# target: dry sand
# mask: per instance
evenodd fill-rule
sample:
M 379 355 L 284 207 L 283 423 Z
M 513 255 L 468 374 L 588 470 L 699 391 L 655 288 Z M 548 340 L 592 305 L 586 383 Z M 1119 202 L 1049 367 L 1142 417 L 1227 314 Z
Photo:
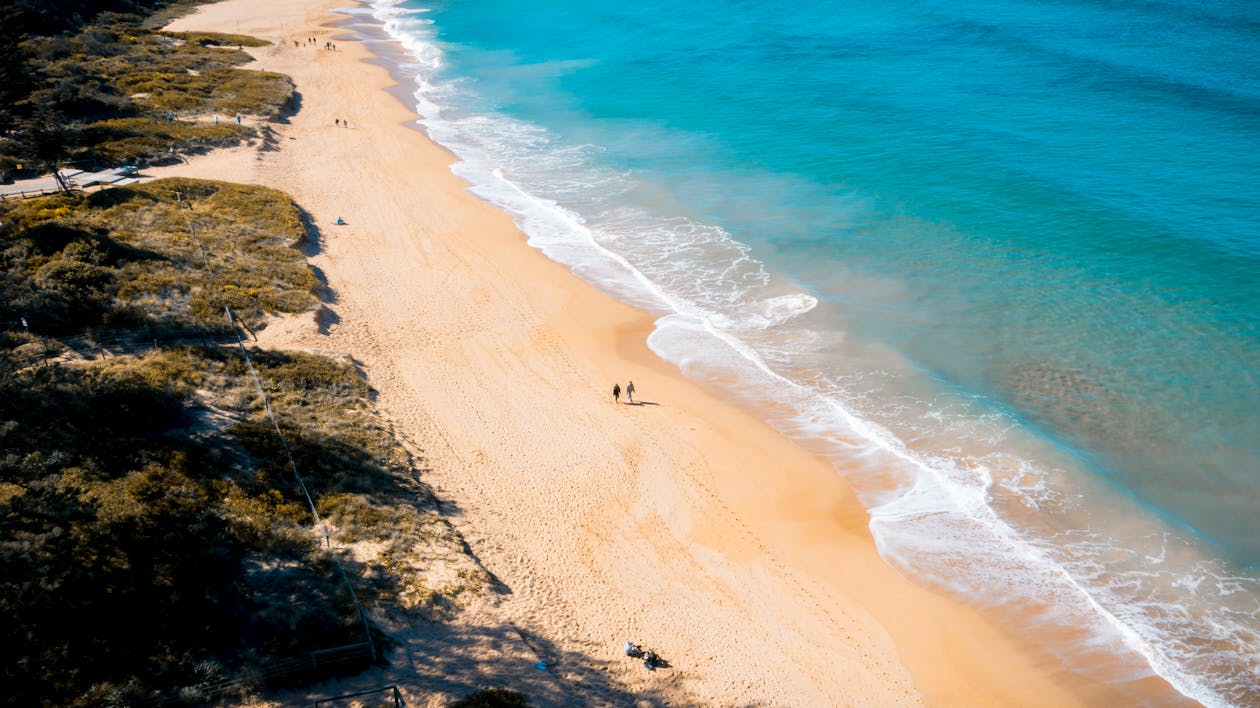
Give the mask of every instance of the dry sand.
M 311 691 L 312 697 L 397 683 L 411 705 L 441 705 L 479 686 L 505 686 L 529 693 L 536 704 L 869 705 L 1067 705 L 1115 702 L 1110 690 L 1065 672 L 1055 660 L 1003 633 L 979 613 L 915 586 L 881 562 L 867 527 L 867 516 L 836 471 L 743 411 L 698 388 L 646 349 L 647 315 L 610 299 L 532 249 L 506 215 L 471 196 L 449 170 L 453 157 L 413 127 L 415 114 L 389 93 L 393 80 L 362 42 L 336 27 L 330 0 L 226 0 L 177 21 L 171 28 L 247 33 L 276 43 L 252 51 L 258 68 L 290 74 L 298 84 L 302 108 L 276 130 L 273 148 L 225 150 L 175 167 L 148 171 L 264 184 L 286 190 L 312 216 L 321 236 L 309 259 L 329 287 L 326 313 L 264 330 L 263 345 L 351 354 L 364 367 L 382 408 L 423 461 L 423 478 L 456 507 L 454 522 L 501 586 L 450 621 L 393 625 L 401 644 L 390 668 Z M 653 673 L 619 653 L 628 638 L 654 647 L 671 665 Z M 647 406 L 613 405 L 611 384 L 630 379 Z M 308 35 L 319 38 L 315 46 L 292 44 Z

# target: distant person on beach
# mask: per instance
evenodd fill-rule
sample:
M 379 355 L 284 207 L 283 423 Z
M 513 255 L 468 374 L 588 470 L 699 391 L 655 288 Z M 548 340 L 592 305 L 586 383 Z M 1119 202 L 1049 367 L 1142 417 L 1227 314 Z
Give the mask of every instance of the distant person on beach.
M 634 403 L 633 396 L 635 389 L 633 381 L 629 381 L 625 390 L 629 403 L 632 404 Z
M 614 402 L 616 403 L 619 402 L 620 392 L 621 394 L 621 389 L 619 383 L 615 383 L 613 389 Z

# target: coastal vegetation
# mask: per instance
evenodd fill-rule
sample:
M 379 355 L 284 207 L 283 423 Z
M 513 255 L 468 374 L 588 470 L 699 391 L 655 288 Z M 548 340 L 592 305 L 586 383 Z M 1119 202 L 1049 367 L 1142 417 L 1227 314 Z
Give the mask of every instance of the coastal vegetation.
M 302 256 L 313 227 L 288 196 L 270 188 L 172 177 L 104 190 L 0 202 L 0 643 L 8 654 L 0 672 L 13 705 L 128 705 L 202 701 L 359 670 L 391 644 L 380 624 L 407 618 L 442 620 L 492 583 L 419 478 L 418 465 L 373 407 L 373 393 L 353 360 L 251 347 L 259 332 L 279 317 L 316 318 L 320 285 Z M 267 45 L 249 36 L 155 31 L 165 16 L 197 3 L 144 0 L 20 2 L 0 8 L 0 45 L 23 61 L 5 64 L 0 113 L 0 171 L 9 175 L 67 164 L 160 163 L 184 154 L 256 140 L 258 132 L 226 118 L 239 113 L 277 118 L 296 104 L 288 76 L 238 68 L 251 58 L 239 48 Z
M 107 191 L 10 202 L 0 206 L 0 546 L 0 638 L 13 658 L 2 668 L 9 695 L 22 705 L 129 703 L 163 692 L 243 676 L 266 677 L 272 665 L 322 649 L 365 642 L 364 625 L 354 601 L 439 619 L 489 582 L 414 471 L 415 463 L 371 406 L 371 390 L 353 363 L 297 352 L 249 350 L 235 342 L 224 308 L 256 330 L 277 314 L 313 312 L 315 282 L 298 249 L 307 233 L 300 212 L 284 194 L 261 187 L 169 178 Z M 349 585 L 336 567 L 349 568 Z
M 129 14 L 98 11 L 110 3 L 96 3 L 96 15 L 82 8 L 61 15 L 38 3 L 19 3 L 3 11 L 0 45 L 6 56 L 20 59 L 6 66 L 0 79 L 0 171 L 8 176 L 21 175 L 67 163 L 87 167 L 121 163 L 158 164 L 176 161 L 179 156 L 258 139 L 258 131 L 233 119 L 242 114 L 279 119 L 297 104 L 292 80 L 282 74 L 238 68 L 253 59 L 242 48 L 264 46 L 268 42 L 240 35 L 154 31 L 148 12 L 173 3 L 134 1 L 111 5 L 134 10 Z M 196 3 L 175 3 L 186 8 Z
M 224 306 L 230 306 L 247 327 L 258 328 L 267 314 L 300 312 L 313 308 L 315 279 L 295 248 L 306 236 L 299 210 L 285 194 L 261 187 L 178 179 L 166 179 L 90 194 L 74 194 L 15 203 L 4 211 L 4 280 L 0 282 L 0 317 L 9 323 L 24 317 L 33 332 L 45 335 L 88 334 L 117 327 L 143 327 L 153 330 L 224 326 Z M 202 252 L 211 269 L 203 267 Z

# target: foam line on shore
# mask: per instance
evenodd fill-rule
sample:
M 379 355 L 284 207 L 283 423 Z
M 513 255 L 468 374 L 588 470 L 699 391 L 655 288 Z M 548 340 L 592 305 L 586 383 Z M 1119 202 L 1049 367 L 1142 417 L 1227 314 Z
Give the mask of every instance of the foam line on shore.
M 425 478 L 458 506 L 478 555 L 513 594 L 460 616 L 467 629 L 515 623 L 552 643 L 578 666 L 620 646 L 627 632 L 652 633 L 683 672 L 670 684 L 618 664 L 607 665 L 609 681 L 632 692 L 682 703 L 833 704 L 847 702 L 888 705 L 942 702 L 1071 705 L 1116 697 L 1114 690 L 1066 675 L 1040 651 L 1004 634 L 975 612 L 917 588 L 881 562 L 854 497 L 827 462 L 801 449 L 750 416 L 691 384 L 647 349 L 652 318 L 605 297 L 532 249 L 506 215 L 471 196 L 450 171 L 451 155 L 406 127 L 416 116 L 390 98 L 388 75 L 355 38 L 338 35 L 337 53 L 288 48 L 294 31 L 327 36 L 328 2 L 289 0 L 268 4 L 228 0 L 192 15 L 185 27 L 250 32 L 278 42 L 255 54 L 266 68 L 292 74 L 303 96 L 302 111 L 277 129 L 282 149 L 232 160 L 211 156 L 186 168 L 202 175 L 258 182 L 286 190 L 321 224 L 344 213 L 348 226 L 321 229 L 320 252 L 312 258 L 337 294 L 333 327 L 264 331 L 265 342 L 350 353 L 362 364 L 390 418 L 425 451 Z M 473 683 L 523 657 L 527 649 L 512 642 L 483 654 L 453 646 L 447 669 Z M 612 406 L 604 384 L 630 376 L 662 404 L 656 407 Z M 712 637 L 739 637 L 758 652 L 714 655 Z M 524 672 L 539 696 L 584 695 L 547 692 L 555 676 Z M 424 676 L 400 676 L 419 697 Z M 329 128 L 335 116 L 349 118 L 350 130 Z M 672 602 L 645 602 L 664 587 Z M 403 634 L 402 644 L 424 638 Z
M 880 464 L 905 470 L 906 484 L 899 495 L 871 505 L 871 529 L 882 554 L 910 574 L 927 570 L 913 557 L 926 540 L 938 538 L 942 529 L 904 522 L 906 505 L 925 499 L 924 488 L 935 490 L 930 513 L 916 513 L 916 518 L 934 517 L 956 534 L 967 528 L 965 547 L 991 549 L 989 559 L 972 554 L 985 567 L 1010 568 L 1006 555 L 1016 553 L 1027 580 L 1020 592 L 1031 593 L 1053 585 L 1055 600 L 1076 609 L 1062 612 L 1075 623 L 1091 627 L 1097 644 L 1131 649 L 1149 667 L 1198 700 L 1212 705 L 1214 696 L 1148 641 L 1100 604 L 1074 577 L 999 517 L 985 499 L 985 491 L 992 482 L 983 466 L 964 476 L 945 459 L 929 459 L 907 448 L 890 430 L 848 408 L 841 399 L 802 385 L 772 368 L 761 355 L 727 327 L 716 322 L 725 315 L 670 293 L 624 256 L 602 244 L 582 215 L 552 199 L 535 195 L 512 179 L 450 122 L 428 76 L 417 76 L 416 107 L 429 134 L 461 158 L 451 169 L 471 185 L 472 192 L 512 215 L 533 246 L 622 300 L 660 315 L 647 342 L 658 355 L 678 365 L 696 361 L 698 346 L 693 339 L 690 352 L 663 349 L 664 330 L 672 326 L 699 330 L 719 346 L 735 353 L 767 382 L 762 394 L 793 401 L 799 416 L 822 409 L 838 441 L 855 436 L 873 448 L 870 454 L 886 455 Z M 440 48 L 400 29 L 396 23 L 385 28 L 409 50 L 428 59 L 419 63 L 434 70 L 442 65 Z M 976 587 L 938 576 L 935 581 L 964 595 L 976 596 Z M 511 130 L 539 143 L 547 141 L 537 128 L 513 125 Z M 396 8 L 387 2 L 376 6 L 394 8 L 377 15 L 384 23 Z M 790 312 L 793 317 L 809 311 L 817 302 L 810 298 L 809 305 Z M 765 327 L 783 323 L 780 319 L 767 321 Z M 553 149 L 579 151 L 586 146 Z M 545 233 L 555 230 L 562 235 L 553 238 Z M 958 482 L 967 476 L 969 485 Z

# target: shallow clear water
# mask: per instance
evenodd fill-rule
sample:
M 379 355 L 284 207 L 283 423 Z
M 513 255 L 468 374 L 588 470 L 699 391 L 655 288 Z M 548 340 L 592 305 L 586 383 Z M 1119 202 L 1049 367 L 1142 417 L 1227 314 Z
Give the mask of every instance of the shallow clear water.
M 983 605 L 1020 610 L 1030 627 L 1077 627 L 1081 640 L 1061 650 L 1065 663 L 1086 673 L 1115 662 L 1103 679 L 1123 683 L 1155 672 L 1206 704 L 1260 703 L 1260 487 L 1260 174 L 1260 6 L 1244 2 L 964 1 L 820 2 L 789 8 L 751 2 L 373 1 L 375 16 L 407 49 L 423 128 L 463 159 L 454 169 L 482 197 L 512 213 L 536 247 L 611 293 L 661 315 L 649 345 L 690 374 L 756 406 L 771 422 L 834 458 L 868 504 L 880 551 L 897 567 Z

